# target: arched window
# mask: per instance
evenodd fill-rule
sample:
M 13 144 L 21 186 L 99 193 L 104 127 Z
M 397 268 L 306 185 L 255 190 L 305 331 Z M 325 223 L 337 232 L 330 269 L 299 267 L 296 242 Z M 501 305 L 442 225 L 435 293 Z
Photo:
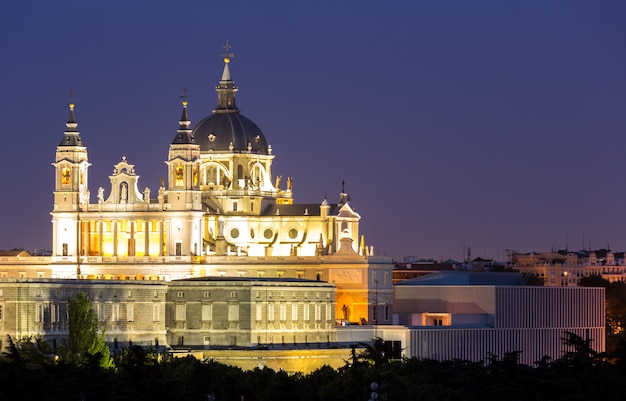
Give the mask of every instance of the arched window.
M 244 175 L 243 172 L 243 167 L 242 165 L 238 165 L 237 168 L 237 177 L 238 179 L 242 179 Z
M 182 186 L 183 184 L 184 170 L 183 166 L 179 166 L 181 165 L 175 167 L 175 178 L 176 178 L 175 182 L 177 186 Z
M 217 168 L 214 166 L 208 166 L 206 170 L 204 185 L 214 185 L 218 184 L 218 179 Z
M 70 184 L 70 177 L 71 175 L 70 170 L 68 167 L 64 167 L 61 169 L 62 175 L 62 184 Z

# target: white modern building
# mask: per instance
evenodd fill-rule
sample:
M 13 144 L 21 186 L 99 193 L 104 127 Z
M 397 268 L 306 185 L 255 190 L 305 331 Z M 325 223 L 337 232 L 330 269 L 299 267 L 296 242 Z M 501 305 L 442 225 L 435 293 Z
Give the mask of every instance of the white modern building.
M 554 359 L 562 357 L 567 350 L 562 340 L 568 331 L 590 341 L 592 348 L 599 352 L 605 351 L 605 288 L 575 287 L 544 287 L 523 285 L 522 275 L 514 273 L 441 272 L 398 283 L 394 290 L 394 322 L 399 326 L 386 326 L 355 328 L 344 328 L 338 332 L 340 341 L 365 341 L 369 338 L 379 337 L 387 341 L 400 341 L 404 356 L 424 359 L 447 360 L 456 359 L 480 361 L 491 355 L 502 357 L 506 353 L 519 351 L 520 362 L 532 366 L 546 356 Z

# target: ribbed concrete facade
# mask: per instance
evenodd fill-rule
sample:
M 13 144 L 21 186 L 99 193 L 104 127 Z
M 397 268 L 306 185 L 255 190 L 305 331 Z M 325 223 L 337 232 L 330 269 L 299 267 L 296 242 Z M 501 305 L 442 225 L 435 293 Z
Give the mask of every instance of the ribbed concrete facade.
M 491 354 L 501 357 L 508 352 L 520 351 L 520 362 L 531 365 L 547 356 L 553 359 L 560 358 L 568 350 L 562 340 L 567 332 L 571 332 L 591 341 L 592 348 L 599 352 L 605 351 L 605 288 L 569 287 L 537 287 L 513 285 L 486 285 L 484 278 L 489 273 L 481 273 L 482 285 L 472 285 L 470 277 L 467 285 L 446 285 L 446 281 L 451 282 L 459 279 L 458 274 L 452 279 L 444 277 L 436 284 L 418 280 L 404 283 L 395 287 L 394 309 L 399 323 L 408 327 L 408 344 L 402 344 L 407 356 L 440 360 L 461 359 L 476 361 L 484 360 Z M 385 329 L 378 327 L 379 331 L 384 335 Z

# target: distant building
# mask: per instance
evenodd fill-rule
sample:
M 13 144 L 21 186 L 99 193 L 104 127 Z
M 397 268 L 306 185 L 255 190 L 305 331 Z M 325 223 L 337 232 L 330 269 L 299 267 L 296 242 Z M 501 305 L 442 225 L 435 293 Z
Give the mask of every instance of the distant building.
M 452 263 L 446 262 L 441 263 L 431 260 L 426 261 L 415 261 L 408 263 L 395 263 L 393 271 L 393 283 L 394 285 L 404 281 L 441 271 L 454 271 L 455 267 Z
M 426 359 L 447 360 L 456 359 L 480 361 L 492 354 L 500 357 L 509 352 L 520 351 L 520 362 L 531 365 L 547 356 L 553 359 L 560 358 L 565 350 L 562 340 L 566 332 L 571 332 L 591 341 L 592 348 L 599 352 L 605 351 L 605 316 L 604 312 L 605 296 L 604 288 L 575 287 L 561 288 L 524 286 L 522 276 L 516 273 L 440 272 L 399 283 L 394 289 L 394 322 L 399 326 L 379 326 L 372 328 L 342 328 L 337 332 L 340 340 L 348 341 L 363 340 L 369 336 L 379 337 L 387 341 L 400 342 L 405 356 Z
M 581 278 L 596 275 L 601 277 L 611 282 L 626 282 L 626 263 L 624 259 L 624 252 L 615 253 L 607 249 L 599 249 L 594 251 L 580 250 L 575 252 L 566 250 L 536 253 L 510 252 L 507 267 L 518 270 L 524 274 L 533 274 L 545 280 L 545 286 L 577 286 Z

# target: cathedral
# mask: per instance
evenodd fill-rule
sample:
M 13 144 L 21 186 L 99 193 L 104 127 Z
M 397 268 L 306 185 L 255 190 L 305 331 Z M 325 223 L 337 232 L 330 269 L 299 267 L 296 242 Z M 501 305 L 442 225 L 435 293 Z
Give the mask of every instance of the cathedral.
M 272 176 L 273 150 L 261 129 L 238 109 L 236 99 L 238 89 L 231 77 L 229 48 L 227 44 L 222 75 L 217 86 L 217 104 L 210 114 L 192 126 L 185 98 L 165 163 L 167 172 L 158 189 L 141 188 L 136 166 L 124 156 L 113 166 L 109 187 L 90 191 L 88 146 L 79 133 L 74 104 L 70 104 L 66 129 L 56 150 L 52 218 L 52 255 L 48 257 L 13 256 L 0 258 L 0 276 L 3 282 L 18 279 L 12 286 L 19 292 L 20 282 L 45 285 L 56 300 L 46 299 L 44 294 L 33 300 L 33 322 L 14 324 L 34 329 L 8 330 L 5 323 L 10 302 L 5 299 L 12 290 L 0 291 L 0 324 L 8 334 L 49 334 L 46 327 L 63 334 L 60 308 L 65 302 L 59 288 L 81 287 L 96 299 L 99 316 L 103 322 L 119 322 L 106 329 L 111 343 L 134 337 L 138 343 L 153 342 L 206 347 L 207 337 L 220 339 L 210 344 L 255 346 L 279 339 L 293 343 L 316 341 L 333 342 L 335 327 L 348 324 L 391 324 L 392 284 L 392 263 L 389 257 L 376 257 L 359 232 L 360 215 L 353 208 L 343 188 L 335 204 L 325 197 L 316 203 L 294 204 L 292 177 Z M 127 326 L 137 326 L 142 302 L 150 304 L 150 324 L 141 330 L 145 335 L 129 334 Z M 210 321 L 221 313 L 218 304 L 211 304 L 218 293 L 211 286 L 224 290 L 224 324 Z M 243 329 L 245 341 L 213 333 L 218 328 L 224 332 Z M 134 298 L 134 306 L 116 304 L 124 295 Z M 254 334 L 255 328 L 263 326 L 264 336 Z M 237 321 L 244 315 L 249 317 L 245 325 Z M 155 317 L 163 312 L 163 325 Z M 308 302 L 321 303 L 309 309 Z M 45 325 L 46 318 L 57 325 Z M 195 338 L 191 344 L 182 338 Z M 188 299 L 193 292 L 199 299 Z

